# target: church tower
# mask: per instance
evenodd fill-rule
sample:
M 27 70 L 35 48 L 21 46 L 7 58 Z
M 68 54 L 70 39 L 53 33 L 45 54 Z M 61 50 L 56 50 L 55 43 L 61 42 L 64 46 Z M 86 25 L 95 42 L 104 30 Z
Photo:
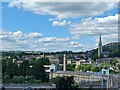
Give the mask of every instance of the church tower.
M 102 44 L 101 35 L 101 33 L 99 37 L 98 50 L 98 57 L 100 58 L 101 57 L 102 49 Z

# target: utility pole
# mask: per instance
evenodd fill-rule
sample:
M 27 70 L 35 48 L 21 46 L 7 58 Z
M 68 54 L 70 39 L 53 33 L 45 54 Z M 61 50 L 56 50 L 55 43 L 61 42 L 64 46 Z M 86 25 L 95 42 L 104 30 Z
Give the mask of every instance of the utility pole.
M 101 75 L 101 89 L 103 89 L 103 82 L 104 84 L 103 79 L 103 75 Z

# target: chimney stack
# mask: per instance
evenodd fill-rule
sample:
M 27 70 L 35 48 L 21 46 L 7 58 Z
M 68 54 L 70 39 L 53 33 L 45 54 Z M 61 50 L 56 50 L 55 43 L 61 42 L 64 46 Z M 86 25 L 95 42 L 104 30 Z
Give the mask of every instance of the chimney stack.
M 66 71 L 66 54 L 64 54 L 63 59 L 63 71 Z
M 43 51 L 43 57 L 45 60 L 45 53 Z

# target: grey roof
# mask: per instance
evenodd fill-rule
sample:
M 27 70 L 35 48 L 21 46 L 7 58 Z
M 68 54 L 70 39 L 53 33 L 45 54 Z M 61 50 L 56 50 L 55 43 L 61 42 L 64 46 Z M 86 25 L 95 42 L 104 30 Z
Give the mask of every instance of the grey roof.
M 91 75 L 101 77 L 101 76 L 105 77 L 112 76 L 119 76 L 120 78 L 120 74 L 115 74 L 103 75 L 105 74 L 102 75 L 101 73 L 91 72 L 86 72 L 74 71 L 57 71 L 53 73 L 56 74 L 63 74 L 76 75 L 86 75 L 90 76 Z
M 74 71 L 57 71 L 54 73 L 59 74 L 64 74 L 77 75 L 94 75 L 94 73 L 86 72 Z

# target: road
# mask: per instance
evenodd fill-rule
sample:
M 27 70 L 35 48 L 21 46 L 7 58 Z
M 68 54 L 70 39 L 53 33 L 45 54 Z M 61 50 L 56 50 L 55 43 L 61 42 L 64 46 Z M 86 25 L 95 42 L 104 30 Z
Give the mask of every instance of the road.
M 47 90 L 55 88 L 54 89 L 56 88 L 54 87 L 47 86 L 44 86 L 40 87 L 32 87 L 32 90 L 38 89 L 36 90 L 41 89 L 47 89 Z M 25 87 L 6 87 L 5 86 L 6 90 L 24 90 Z M 1 90 L 1 89 L 0 88 L 0 90 Z
M 21 87 L 15 88 L 17 87 L 7 87 L 6 90 L 23 90 L 25 89 Z

